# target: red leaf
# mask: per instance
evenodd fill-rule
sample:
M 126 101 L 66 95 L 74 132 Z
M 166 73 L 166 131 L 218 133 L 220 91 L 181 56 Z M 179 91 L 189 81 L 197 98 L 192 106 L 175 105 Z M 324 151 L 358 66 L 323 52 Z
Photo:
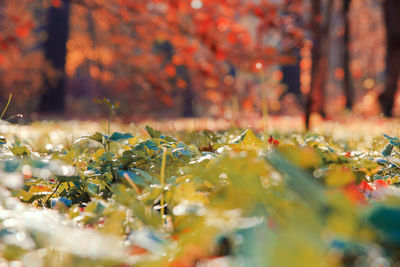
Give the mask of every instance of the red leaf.
M 360 191 L 361 189 L 361 192 L 370 192 L 374 190 L 365 180 L 362 180 L 360 184 L 357 185 L 359 186 L 357 186 Z
M 383 180 L 381 179 L 376 180 L 374 182 L 375 186 L 377 189 L 380 188 L 384 188 L 388 187 L 387 183 Z
M 271 144 L 273 144 L 271 143 L 275 140 L 274 139 L 271 135 L 268 140 L 268 143 Z
M 344 192 L 346 195 L 352 202 L 357 203 L 366 203 L 366 198 L 363 192 L 360 191 L 359 184 L 357 187 L 355 184 L 351 184 L 344 188 Z
M 353 158 L 351 154 L 351 152 L 346 152 L 345 156 L 349 158 Z

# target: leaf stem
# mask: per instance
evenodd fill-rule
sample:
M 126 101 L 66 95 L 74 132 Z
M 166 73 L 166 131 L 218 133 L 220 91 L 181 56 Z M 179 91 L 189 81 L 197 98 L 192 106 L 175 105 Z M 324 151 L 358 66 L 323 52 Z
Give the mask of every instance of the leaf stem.
M 133 187 L 138 194 L 141 194 L 141 190 L 139 188 L 136 184 L 136 183 L 133 182 L 132 179 L 131 180 L 127 173 L 124 173 L 123 177 L 124 177 L 129 184 Z
M 269 118 L 268 110 L 268 106 L 266 92 L 263 92 L 262 97 L 262 113 L 264 129 L 264 133 L 267 134 L 268 132 L 268 116 Z
M 3 110 L 2 114 L 0 116 L 0 120 L 2 119 L 5 113 L 8 108 L 9 105 L 11 101 L 12 95 L 12 93 L 10 93 L 9 96 L 7 103 Z
M 160 177 L 161 181 L 162 191 L 160 203 L 161 209 L 161 220 L 164 225 L 164 217 L 165 211 L 164 207 L 165 203 L 164 189 L 165 185 L 165 176 L 166 158 L 167 150 L 164 146 L 163 151 L 163 153 L 161 167 L 161 175 L 160 173 L 161 179 Z
M 52 196 L 56 193 L 58 189 L 61 184 L 61 181 L 59 181 L 55 189 L 49 196 L 46 200 L 46 203 L 49 201 Z
M 108 136 L 107 139 L 109 139 L 111 134 L 111 122 L 113 114 L 113 110 L 111 109 L 110 111 L 108 123 L 107 136 Z M 111 151 L 110 150 L 110 142 L 111 141 L 107 140 L 107 146 L 108 150 L 107 148 L 108 151 L 107 152 Z

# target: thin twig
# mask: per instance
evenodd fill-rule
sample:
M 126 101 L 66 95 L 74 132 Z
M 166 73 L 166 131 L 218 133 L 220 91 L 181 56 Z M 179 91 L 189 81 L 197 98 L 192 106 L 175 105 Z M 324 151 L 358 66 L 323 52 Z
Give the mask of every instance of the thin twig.
M 138 194 L 141 194 L 141 190 L 139 188 L 132 180 L 127 173 L 124 173 L 123 176 L 126 180 L 135 190 Z
M 12 95 L 12 93 L 10 93 L 9 96 L 8 101 L 5 107 L 4 108 L 2 113 L 0 117 L 0 121 L 2 119 L 5 113 L 8 108 L 9 105 L 11 101 Z
M 50 194 L 46 201 L 46 203 L 49 201 L 52 196 L 56 193 L 58 189 L 61 184 L 61 181 L 59 181 L 59 182 L 55 189 L 52 193 L 53 194 Z
M 167 150 L 164 146 L 163 151 L 163 153 L 161 167 L 161 181 L 162 191 L 160 203 L 161 209 L 161 220 L 164 225 L 164 217 L 165 211 L 164 207 L 165 201 L 164 196 L 165 178 L 165 174 L 166 158 L 166 154 Z

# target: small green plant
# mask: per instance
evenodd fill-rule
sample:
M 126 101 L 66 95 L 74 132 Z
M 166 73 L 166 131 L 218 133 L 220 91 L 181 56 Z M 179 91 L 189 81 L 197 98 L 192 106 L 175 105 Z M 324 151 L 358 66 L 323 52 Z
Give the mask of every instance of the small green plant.
M 107 132 L 107 136 L 110 136 L 111 132 L 111 123 L 115 112 L 119 107 L 119 102 L 111 103 L 113 102 L 109 99 L 105 97 L 102 99 L 95 99 L 94 102 L 96 103 L 105 105 L 108 109 L 109 114 L 108 115 L 108 123 Z M 107 144 L 108 149 L 109 151 L 109 144 Z

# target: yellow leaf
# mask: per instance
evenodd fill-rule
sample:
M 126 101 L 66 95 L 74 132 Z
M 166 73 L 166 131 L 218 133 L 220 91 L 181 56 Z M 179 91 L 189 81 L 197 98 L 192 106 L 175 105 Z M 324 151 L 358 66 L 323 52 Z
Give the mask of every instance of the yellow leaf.
M 177 184 L 181 183 L 186 182 L 193 179 L 196 176 L 192 175 L 183 175 L 185 176 L 181 176 L 176 179 L 175 183 Z
M 355 180 L 355 176 L 354 175 L 348 168 L 342 167 L 334 167 L 334 168 L 330 170 L 325 180 L 327 185 L 333 187 L 339 187 L 347 185 L 351 183 Z
M 189 201 L 205 203 L 207 202 L 207 198 L 204 193 L 201 192 L 197 192 L 195 187 L 194 184 L 190 183 L 182 183 L 177 186 L 173 194 L 174 199 L 178 201 L 182 201 L 185 200 Z
M 99 149 L 93 154 L 93 158 L 96 160 L 100 160 L 98 159 L 104 155 L 102 154 L 106 152 L 105 151 L 102 147 L 101 149 Z
M 278 150 L 293 163 L 303 168 L 306 168 L 315 167 L 321 164 L 321 160 L 318 154 L 313 148 L 309 147 L 299 148 L 291 144 L 283 144 L 279 146 L 278 145 Z
M 247 129 L 245 136 L 242 142 L 243 145 L 251 145 L 261 147 L 261 146 L 265 146 L 265 142 L 264 144 L 254 133 L 251 129 Z
M 356 218 L 351 214 L 347 213 L 337 213 L 330 215 L 328 219 L 327 224 L 331 231 L 335 232 L 347 237 L 351 237 L 353 235 L 357 228 L 356 222 Z
M 138 137 L 134 137 L 129 139 L 128 140 L 129 145 L 135 145 L 139 143 L 140 139 Z

